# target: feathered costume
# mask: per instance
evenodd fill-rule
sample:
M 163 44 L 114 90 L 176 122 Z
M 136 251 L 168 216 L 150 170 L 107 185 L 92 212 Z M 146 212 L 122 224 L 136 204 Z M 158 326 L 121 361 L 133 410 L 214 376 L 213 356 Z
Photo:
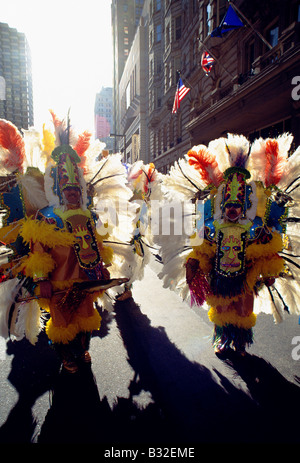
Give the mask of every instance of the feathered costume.
M 124 255 L 120 256 L 108 243 L 117 236 L 119 241 L 132 235 L 132 227 L 126 205 L 132 194 L 126 183 L 125 169 L 121 162 L 120 156 L 114 155 L 98 160 L 103 146 L 98 140 L 93 145 L 90 140 L 91 134 L 85 132 L 77 137 L 73 133 L 68 122 L 60 121 L 52 112 L 55 133 L 44 128 L 42 137 L 33 129 L 24 132 L 24 138 L 9 121 L 0 120 L 0 150 L 2 227 L 0 231 L 0 239 L 4 248 L 2 255 L 2 282 L 0 286 L 0 334 L 6 338 L 11 335 L 18 339 L 25 336 L 34 344 L 43 325 L 43 310 L 50 312 L 50 318 L 46 324 L 46 334 L 64 357 L 67 345 L 73 346 L 67 355 L 73 358 L 79 352 L 85 354 L 88 344 L 89 333 L 100 328 L 101 317 L 93 302 L 97 301 L 104 309 L 111 310 L 114 300 L 109 288 L 118 287 L 128 278 L 121 272 Z M 53 291 L 52 296 L 41 298 L 40 292 L 44 281 L 50 281 Z M 79 201 L 67 200 L 67 193 L 76 190 Z
M 260 312 L 272 313 L 276 322 L 282 321 L 285 312 L 299 314 L 299 234 L 297 230 L 299 219 L 300 171 L 300 147 L 289 157 L 293 137 L 286 133 L 276 139 L 258 139 L 251 145 L 244 136 L 228 134 L 227 138 L 220 138 L 209 143 L 208 147 L 201 145 L 193 147 L 184 158 L 179 160 L 164 179 L 164 188 L 167 199 L 180 200 L 188 204 L 189 218 L 193 220 L 193 234 L 181 234 L 175 241 L 160 236 L 161 253 L 164 265 L 161 275 L 165 286 L 178 290 L 184 299 L 191 299 L 191 303 L 207 307 L 209 319 L 215 324 L 213 342 L 217 352 L 232 347 L 241 352 L 253 341 L 252 329 L 256 321 L 256 314 Z
M 151 222 L 151 206 L 159 204 L 163 200 L 161 186 L 163 175 L 157 171 L 153 163 L 148 164 L 144 164 L 141 159 L 130 166 L 128 174 L 128 185 L 132 191 L 131 203 L 139 205 L 137 212 L 136 222 L 131 243 L 136 260 L 136 264 L 131 279 L 133 281 L 142 279 L 144 275 L 144 268 L 149 262 L 151 254 L 156 254 L 158 249 L 154 246 Z

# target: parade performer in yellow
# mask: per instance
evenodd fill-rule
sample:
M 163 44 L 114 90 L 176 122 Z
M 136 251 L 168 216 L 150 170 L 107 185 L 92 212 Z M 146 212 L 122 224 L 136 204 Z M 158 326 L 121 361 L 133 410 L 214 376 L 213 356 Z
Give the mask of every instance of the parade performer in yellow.
M 105 307 L 106 299 L 111 299 L 107 290 L 126 281 L 113 265 L 115 256 L 112 248 L 106 244 L 114 224 L 101 220 L 95 210 L 101 201 L 100 184 L 103 188 L 103 199 L 108 190 L 113 190 L 110 199 L 117 200 L 117 196 L 122 194 L 122 200 L 130 198 L 131 192 L 125 185 L 125 171 L 119 159 L 109 158 L 96 162 L 98 145 L 88 154 L 90 146 L 90 135 L 86 132 L 78 137 L 74 137 L 69 122 L 60 121 L 52 112 L 55 129 L 55 134 L 44 131 L 43 143 L 46 165 L 44 175 L 40 170 L 42 196 L 47 205 L 36 210 L 34 214 L 29 216 L 25 208 L 22 217 L 13 221 L 1 230 L 1 237 L 6 246 L 14 248 L 16 236 L 11 236 L 10 229 L 17 229 L 17 238 L 26 250 L 22 256 L 13 255 L 8 265 L 3 265 L 3 273 L 6 277 L 6 285 L 15 283 L 12 299 L 17 307 L 8 312 L 3 309 L 2 322 L 6 314 L 11 312 L 8 332 L 19 338 L 25 334 L 31 341 L 36 340 L 38 331 L 41 327 L 40 318 L 40 309 L 50 312 L 50 317 L 46 324 L 46 333 L 62 359 L 65 369 L 71 372 L 76 372 L 82 362 L 91 362 L 88 350 L 91 332 L 100 328 L 101 317 L 93 302 L 97 302 Z M 111 278 L 109 267 L 113 268 L 116 278 Z M 93 166 L 89 166 L 88 157 L 90 155 Z M 4 132 L 8 123 L 3 125 Z M 88 183 L 85 178 L 91 179 Z M 6 205 L 3 199 L 4 210 Z
M 210 321 L 214 323 L 213 343 L 217 354 L 223 354 L 231 348 L 242 354 L 253 341 L 253 328 L 256 322 L 256 314 L 262 311 L 272 313 L 276 322 L 281 321 L 285 312 L 299 313 L 299 267 L 298 259 L 299 238 L 295 232 L 295 226 L 300 218 L 291 215 L 291 206 L 296 204 L 299 193 L 299 148 L 292 156 L 288 156 L 293 137 L 285 134 L 277 139 L 256 140 L 251 146 L 248 140 L 243 136 L 228 134 L 228 138 L 222 138 L 212 141 L 208 146 L 200 145 L 191 149 L 184 160 L 179 160 L 164 183 L 169 195 L 177 196 L 193 204 L 195 221 L 193 236 L 182 237 L 181 247 L 175 252 L 162 245 L 162 255 L 164 262 L 164 269 L 161 275 L 167 287 L 170 278 L 169 273 L 176 259 L 177 273 L 172 272 L 172 285 L 178 287 L 185 298 L 190 295 L 192 303 L 207 307 Z

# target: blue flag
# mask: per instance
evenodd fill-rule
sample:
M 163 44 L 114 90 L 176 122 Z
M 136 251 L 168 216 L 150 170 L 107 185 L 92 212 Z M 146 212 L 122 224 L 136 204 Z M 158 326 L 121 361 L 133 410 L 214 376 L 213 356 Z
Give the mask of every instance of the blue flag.
M 226 13 L 226 14 L 218 27 L 212 31 L 211 36 L 212 37 L 223 37 L 223 34 L 230 31 L 244 26 L 243 22 L 240 20 L 237 14 L 231 5 L 230 5 Z

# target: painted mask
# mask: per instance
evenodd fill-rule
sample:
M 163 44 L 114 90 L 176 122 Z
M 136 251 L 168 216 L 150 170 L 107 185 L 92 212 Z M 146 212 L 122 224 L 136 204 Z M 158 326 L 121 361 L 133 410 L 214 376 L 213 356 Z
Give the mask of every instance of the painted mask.
M 67 219 L 67 226 L 69 231 L 73 233 L 76 239 L 76 243 L 74 245 L 75 252 L 80 266 L 85 269 L 90 269 L 95 267 L 99 263 L 101 259 L 99 251 L 95 237 L 93 227 L 90 219 L 84 215 L 78 214 L 72 216 Z
M 216 271 L 220 274 L 226 276 L 233 277 L 243 273 L 245 264 L 245 247 L 247 232 L 242 226 L 232 226 L 220 228 L 218 233 L 217 248 Z

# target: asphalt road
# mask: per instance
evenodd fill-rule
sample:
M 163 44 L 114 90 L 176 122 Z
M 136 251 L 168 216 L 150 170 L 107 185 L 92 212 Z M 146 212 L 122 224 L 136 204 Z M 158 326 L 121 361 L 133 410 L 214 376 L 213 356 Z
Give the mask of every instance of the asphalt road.
M 226 359 L 216 358 L 211 345 L 212 324 L 208 321 L 206 312 L 201 309 L 192 309 L 175 294 L 164 288 L 157 276 L 161 264 L 153 260 L 145 272 L 144 280 L 134 283 L 133 298 L 115 305 L 115 312 L 112 316 L 104 315 L 100 333 L 93 336 L 91 343 L 92 367 L 85 366 L 74 376 L 60 370 L 60 364 L 43 333 L 34 347 L 25 340 L 16 342 L 0 340 L 0 443 L 94 443 L 118 446 L 127 446 L 142 443 L 149 446 L 174 444 L 183 446 L 210 443 L 299 443 L 300 371 L 300 350 L 293 342 L 300 333 L 297 316 L 289 316 L 282 324 L 276 325 L 269 315 L 259 315 L 255 330 L 255 342 L 243 359 L 233 353 Z

